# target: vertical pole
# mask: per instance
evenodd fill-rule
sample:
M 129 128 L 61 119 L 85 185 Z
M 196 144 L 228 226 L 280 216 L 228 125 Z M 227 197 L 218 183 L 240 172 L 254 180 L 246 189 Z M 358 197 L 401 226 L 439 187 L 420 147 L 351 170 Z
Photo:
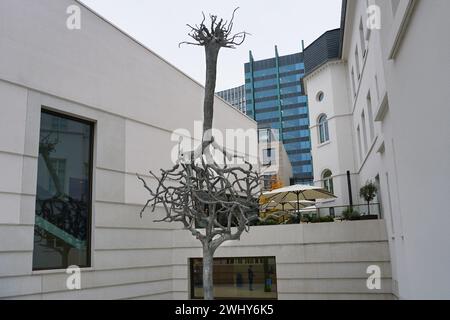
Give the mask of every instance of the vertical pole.
M 284 141 L 283 136 L 283 130 L 282 113 L 281 92 L 281 84 L 279 60 L 279 55 L 277 46 L 275 44 L 275 57 L 276 69 L 277 89 L 277 100 L 279 116 L 279 140 L 283 142 Z
M 349 201 L 350 209 L 352 212 L 353 208 L 352 191 L 351 184 L 351 180 L 350 171 L 347 171 L 347 179 L 348 189 Z
M 253 55 L 251 49 L 249 52 L 249 62 L 251 78 L 251 85 L 252 103 L 252 107 L 253 119 L 256 120 L 256 108 L 255 97 L 254 78 L 254 60 Z

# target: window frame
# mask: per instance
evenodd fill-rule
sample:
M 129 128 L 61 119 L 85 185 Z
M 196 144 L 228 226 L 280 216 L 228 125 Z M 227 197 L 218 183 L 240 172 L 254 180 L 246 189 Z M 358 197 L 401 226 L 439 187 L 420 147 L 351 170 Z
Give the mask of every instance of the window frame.
M 323 183 L 323 188 L 333 194 L 334 194 L 334 190 L 333 175 L 331 170 L 327 169 L 324 169 L 321 176 Z M 324 176 L 329 173 L 329 176 Z M 327 186 L 328 183 L 328 188 Z
M 215 260 L 224 259 L 243 259 L 241 260 L 250 259 L 274 259 L 274 273 L 275 281 L 276 285 L 275 298 L 265 298 L 233 297 L 216 297 L 216 299 L 221 300 L 246 300 L 251 299 L 260 301 L 277 300 L 279 299 L 279 291 L 278 284 L 279 286 L 278 276 L 278 272 L 277 257 L 268 255 L 269 256 L 225 256 L 213 257 L 213 265 Z M 195 295 L 195 284 L 194 282 L 195 278 L 194 265 L 195 260 L 201 260 L 203 263 L 203 257 L 199 256 L 193 256 L 188 258 L 188 264 L 187 262 L 189 277 L 188 285 L 189 299 L 203 299 L 203 297 Z
M 323 144 L 328 142 L 330 141 L 328 123 L 328 118 L 326 114 L 320 114 L 317 121 L 318 129 L 318 133 L 319 137 L 318 138 L 319 144 Z M 323 133 L 323 137 L 322 136 Z
M 318 102 L 322 102 L 324 100 L 325 96 L 324 92 L 323 91 L 319 91 L 316 95 L 316 101 Z
M 92 260 L 93 216 L 93 191 L 94 183 L 93 185 L 94 173 L 94 156 L 95 132 L 96 122 L 70 115 L 63 111 L 59 111 L 44 105 L 41 105 L 40 116 L 44 113 L 50 115 L 82 123 L 89 126 L 90 141 L 89 142 L 89 166 L 88 170 L 89 178 L 89 193 L 87 203 L 88 210 L 87 233 L 86 240 L 87 238 L 87 245 L 86 249 L 87 253 L 86 261 L 86 265 L 77 265 L 81 269 L 92 268 Z M 70 266 L 63 266 L 60 268 L 35 268 L 33 264 L 33 257 L 32 260 L 32 272 L 47 271 L 57 271 L 66 269 Z M 41 120 L 40 119 L 38 136 L 40 137 Z M 32 257 L 34 254 L 34 246 L 33 244 Z M 36 216 L 36 210 L 33 215 Z M 37 186 L 37 179 L 36 184 Z M 34 228 L 33 233 L 34 235 Z
M 275 148 L 271 146 L 269 146 L 263 149 L 263 165 L 272 165 L 276 164 Z

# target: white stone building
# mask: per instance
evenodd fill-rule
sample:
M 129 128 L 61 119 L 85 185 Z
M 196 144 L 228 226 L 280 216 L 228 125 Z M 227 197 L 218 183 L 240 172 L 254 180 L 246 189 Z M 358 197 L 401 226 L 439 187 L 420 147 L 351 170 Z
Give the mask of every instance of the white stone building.
M 450 138 L 449 71 L 450 44 L 448 40 L 450 2 L 444 0 L 428 1 L 419 0 L 367 1 L 343 0 L 343 15 L 338 52 L 332 50 L 336 44 L 321 46 L 325 40 L 333 41 L 332 37 L 323 36 L 305 50 L 315 54 L 316 60 L 309 59 L 309 69 L 304 79 L 309 99 L 315 184 L 325 185 L 324 173 L 330 171 L 335 194 L 339 197 L 332 205 L 349 205 L 346 171 L 351 172 L 354 203 L 364 203 L 359 197 L 359 188 L 369 180 L 375 181 L 379 189 L 376 201 L 381 203 L 381 213 L 386 222 L 393 268 L 393 293 L 401 299 L 434 298 L 450 298 L 450 253 L 448 249 L 450 234 L 447 229 L 450 224 L 446 199 L 449 189 Z
M 312 141 L 312 154 L 314 165 L 314 184 L 326 188 L 338 198 L 325 201 L 318 206 L 337 207 L 349 205 L 349 197 L 347 171 L 350 171 L 351 184 L 353 184 L 352 201 L 357 203 L 357 197 L 354 192 L 357 186 L 357 180 L 355 174 L 354 143 L 352 137 L 352 112 L 348 92 L 346 68 L 345 62 L 339 58 L 339 46 L 341 34 L 340 29 L 327 32 L 304 50 L 306 74 L 304 82 L 308 95 L 311 137 Z M 315 59 L 317 55 L 316 50 L 323 51 L 323 59 L 314 60 L 310 62 L 311 57 Z M 322 50 L 323 43 L 328 50 Z M 338 216 L 341 212 L 335 212 Z

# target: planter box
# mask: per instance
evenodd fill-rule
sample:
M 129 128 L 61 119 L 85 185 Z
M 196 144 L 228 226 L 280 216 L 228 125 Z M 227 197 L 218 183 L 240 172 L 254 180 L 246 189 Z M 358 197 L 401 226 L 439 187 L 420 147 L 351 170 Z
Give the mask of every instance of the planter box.
M 378 219 L 378 215 L 362 215 L 359 220 L 376 220 Z

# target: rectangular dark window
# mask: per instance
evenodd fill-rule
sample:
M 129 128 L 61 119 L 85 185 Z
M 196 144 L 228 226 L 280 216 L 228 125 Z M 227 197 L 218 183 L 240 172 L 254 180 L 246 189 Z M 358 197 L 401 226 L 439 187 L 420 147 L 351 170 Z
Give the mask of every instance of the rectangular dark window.
M 41 116 L 36 201 L 33 260 L 33 270 L 54 269 L 61 269 L 73 265 L 84 267 L 90 266 L 91 205 L 92 184 L 93 124 L 88 122 L 52 112 L 43 110 Z
M 276 261 L 275 257 L 231 257 L 227 258 L 214 258 L 213 263 L 213 273 L 214 295 L 215 299 L 277 299 L 277 288 Z M 203 299 L 203 287 L 202 258 L 190 258 L 191 289 L 191 299 Z
M 270 191 L 273 189 L 272 186 L 277 180 L 277 179 L 276 175 L 263 175 L 263 186 L 264 190 Z
M 269 148 L 271 149 L 263 149 L 263 165 L 272 165 L 276 164 L 276 162 L 275 153 L 273 148 Z

